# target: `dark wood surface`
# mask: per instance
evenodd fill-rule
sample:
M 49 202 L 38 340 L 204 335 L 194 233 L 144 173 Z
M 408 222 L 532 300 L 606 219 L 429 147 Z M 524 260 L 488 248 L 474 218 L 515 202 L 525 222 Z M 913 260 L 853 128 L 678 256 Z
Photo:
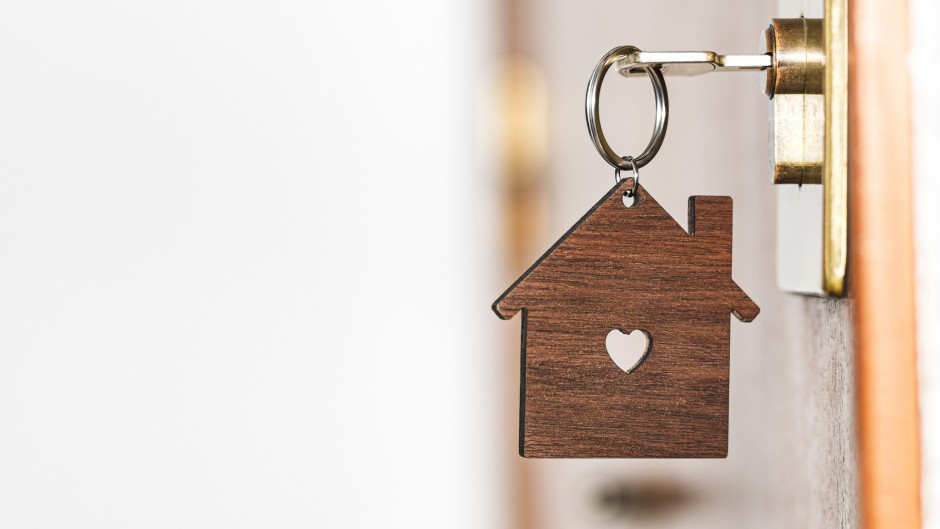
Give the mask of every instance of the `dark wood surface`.
M 520 454 L 529 457 L 726 457 L 727 451 L 730 336 L 730 313 L 747 322 L 757 315 L 759 308 L 731 279 L 732 200 L 728 197 L 692 197 L 689 201 L 689 234 L 640 186 L 639 201 L 628 209 L 621 198 L 632 182 L 629 178 L 610 190 L 594 207 L 493 304 L 495 312 L 505 320 L 522 311 L 522 376 L 520 408 Z M 628 332 L 640 329 L 650 337 L 651 350 L 643 362 L 630 373 L 623 372 L 611 359 L 604 344 L 608 333 L 615 329 Z

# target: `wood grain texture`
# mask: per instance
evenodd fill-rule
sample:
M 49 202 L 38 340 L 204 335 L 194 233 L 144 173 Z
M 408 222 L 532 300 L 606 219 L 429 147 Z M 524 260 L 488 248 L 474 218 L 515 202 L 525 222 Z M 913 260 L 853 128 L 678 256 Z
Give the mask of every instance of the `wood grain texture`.
M 640 186 L 637 205 L 627 209 L 621 197 L 632 181 L 628 179 L 616 186 L 494 303 L 494 311 L 505 320 L 522 311 L 522 382 L 520 408 L 520 454 L 527 457 L 725 457 L 727 453 L 730 328 L 730 312 L 743 321 L 752 321 L 760 309 L 731 279 L 732 200 L 728 197 L 692 197 L 689 201 L 689 234 Z M 651 350 L 645 361 L 630 374 L 619 369 L 608 355 L 605 344 L 606 335 L 615 328 L 627 332 L 640 329 L 650 337 Z

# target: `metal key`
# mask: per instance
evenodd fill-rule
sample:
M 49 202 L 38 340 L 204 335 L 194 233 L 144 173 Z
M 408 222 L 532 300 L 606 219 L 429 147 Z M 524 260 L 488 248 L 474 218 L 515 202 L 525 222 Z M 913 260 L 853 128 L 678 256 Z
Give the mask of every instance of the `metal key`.
M 626 55 L 615 62 L 614 66 L 620 74 L 629 77 L 646 75 L 645 68 L 652 67 L 659 67 L 664 75 L 693 76 L 715 71 L 761 71 L 771 67 L 773 59 L 771 54 L 749 55 L 721 55 L 711 51 L 691 52 L 650 52 L 640 51 Z

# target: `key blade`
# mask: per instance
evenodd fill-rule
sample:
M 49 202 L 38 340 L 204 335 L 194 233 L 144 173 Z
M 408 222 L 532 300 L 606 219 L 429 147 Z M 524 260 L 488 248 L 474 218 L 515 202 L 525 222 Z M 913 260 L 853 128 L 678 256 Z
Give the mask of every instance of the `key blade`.
M 627 55 L 615 62 L 614 66 L 620 74 L 629 77 L 646 75 L 644 68 L 651 67 L 659 67 L 663 74 L 675 76 L 693 76 L 716 71 L 759 71 L 768 68 L 772 65 L 772 58 L 769 54 L 753 55 L 722 55 L 709 51 L 700 52 L 638 52 Z
M 721 68 L 725 70 L 745 70 L 760 71 L 772 67 L 773 57 L 769 54 L 761 54 L 759 55 L 722 55 L 718 56 L 721 64 Z

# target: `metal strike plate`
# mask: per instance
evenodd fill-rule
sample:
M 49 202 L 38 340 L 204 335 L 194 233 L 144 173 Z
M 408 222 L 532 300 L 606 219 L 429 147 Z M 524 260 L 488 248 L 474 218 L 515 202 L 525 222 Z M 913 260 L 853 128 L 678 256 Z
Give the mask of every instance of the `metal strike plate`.
M 824 6 L 824 46 L 825 54 L 824 89 L 826 124 L 823 174 L 824 206 L 823 293 L 842 297 L 846 292 L 846 277 L 848 246 L 848 73 L 849 55 L 847 0 L 826 0 Z

